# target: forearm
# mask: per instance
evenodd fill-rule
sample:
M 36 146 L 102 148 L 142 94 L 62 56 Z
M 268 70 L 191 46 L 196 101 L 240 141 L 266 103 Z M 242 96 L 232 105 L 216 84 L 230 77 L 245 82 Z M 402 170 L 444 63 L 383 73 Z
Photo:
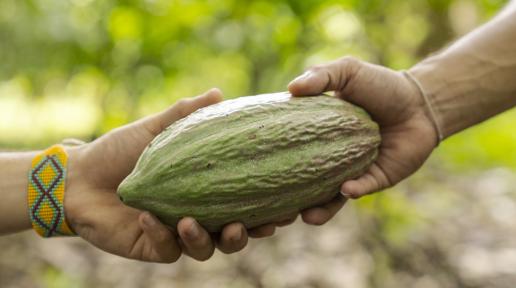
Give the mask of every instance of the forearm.
M 421 83 L 436 111 L 438 125 L 440 126 L 445 137 L 449 136 L 513 107 L 516 103 L 516 8 L 513 4 L 490 22 L 461 39 L 444 51 L 417 64 L 409 70 Z
M 0 235 L 11 233 L 31 228 L 27 207 L 27 198 L 28 174 L 31 167 L 31 161 L 37 152 L 25 152 L 23 153 L 0 153 L 0 194 L 1 198 L 0 205 Z

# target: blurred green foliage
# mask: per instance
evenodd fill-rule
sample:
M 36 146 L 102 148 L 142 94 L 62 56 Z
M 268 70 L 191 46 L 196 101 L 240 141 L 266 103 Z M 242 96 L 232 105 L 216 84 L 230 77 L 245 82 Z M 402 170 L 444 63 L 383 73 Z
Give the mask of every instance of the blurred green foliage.
M 230 97 L 285 90 L 286 83 L 306 67 L 346 55 L 351 55 L 397 69 L 407 68 L 430 52 L 440 48 L 451 39 L 465 33 L 494 14 L 506 2 L 493 0 L 473 1 L 460 0 L 404 1 L 356 0 L 338 1 L 251 1 L 245 4 L 238 1 L 172 1 L 156 0 L 138 1 L 52 0 L 5 0 L 0 3 L 0 129 L 3 136 L 0 143 L 4 148 L 41 147 L 71 136 L 92 139 L 113 128 L 139 117 L 162 109 L 180 98 L 195 95 L 213 86 L 219 87 Z M 498 163 L 511 166 L 516 163 L 514 133 L 510 127 L 516 117 L 511 113 L 445 144 L 444 153 L 461 166 Z
M 491 18 L 507 2 L 500 0 L 302 0 L 249 1 L 151 0 L 1 0 L 0 8 L 0 150 L 41 148 L 69 137 L 91 140 L 111 129 L 143 116 L 163 109 L 181 98 L 196 95 L 211 87 L 220 87 L 228 98 L 261 93 L 285 90 L 288 82 L 308 66 L 349 55 L 396 69 L 404 69 Z M 364 242 L 372 249 L 379 279 L 384 279 L 382 267 L 389 266 L 388 254 L 379 250 L 386 242 L 395 246 L 402 245 L 422 226 L 426 216 L 420 207 L 432 205 L 444 211 L 452 211 L 449 198 L 458 194 L 439 184 L 441 174 L 500 166 L 516 169 L 516 113 L 514 109 L 443 142 L 425 170 L 416 173 L 406 185 L 391 190 L 418 190 L 416 186 L 432 180 L 432 189 L 442 192 L 439 197 L 432 196 L 421 200 L 421 206 L 414 205 L 416 201 L 401 193 L 383 193 L 362 199 L 357 205 L 362 214 L 356 221 L 364 221 Z M 81 282 L 51 267 L 38 278 L 44 287 L 82 287 Z
M 67 137 L 76 137 L 89 140 L 141 116 L 163 109 L 180 98 L 196 95 L 211 87 L 219 87 L 230 97 L 285 90 L 288 82 L 308 66 L 349 55 L 397 69 L 408 68 L 422 58 L 492 17 L 507 2 L 500 0 L 417 0 L 413 1 L 355 0 L 307 0 L 245 1 L 143 0 L 123 1 L 103 0 L 2 0 L 0 6 L 0 147 L 4 149 L 41 148 Z M 451 139 L 442 144 L 437 157 L 442 163 L 458 169 L 498 165 L 516 168 L 516 133 L 514 127 L 516 112 L 510 112 Z

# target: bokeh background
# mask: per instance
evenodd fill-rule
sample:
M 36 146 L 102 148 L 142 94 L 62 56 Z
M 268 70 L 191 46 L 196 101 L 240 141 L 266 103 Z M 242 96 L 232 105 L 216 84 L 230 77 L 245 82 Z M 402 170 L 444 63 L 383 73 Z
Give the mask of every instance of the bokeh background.
M 285 90 L 286 84 L 308 66 L 349 55 L 396 69 L 404 69 L 492 18 L 507 2 L 500 0 L 340 0 L 209 1 L 183 0 L 98 1 L 94 0 L 1 0 L 0 5 L 0 150 L 40 149 L 70 136 L 89 141 L 116 127 L 165 108 L 181 98 L 196 95 L 211 87 L 221 87 L 227 98 Z M 291 226 L 279 229 L 273 238 L 252 241 L 243 252 L 228 256 L 217 252 L 209 262 L 200 263 L 184 257 L 176 264 L 164 265 L 135 262 L 100 252 L 79 239 L 40 239 L 31 231 L 0 238 L 0 287 L 356 287 L 514 287 L 516 279 L 516 113 L 514 109 L 443 142 L 424 167 L 408 180 L 382 193 L 351 202 L 327 226 L 309 227 L 299 220 Z

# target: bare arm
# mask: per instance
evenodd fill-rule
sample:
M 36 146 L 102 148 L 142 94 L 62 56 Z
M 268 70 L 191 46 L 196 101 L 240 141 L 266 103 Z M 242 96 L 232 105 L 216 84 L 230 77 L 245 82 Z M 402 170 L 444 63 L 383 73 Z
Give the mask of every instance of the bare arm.
M 437 121 L 446 137 L 451 135 L 512 107 L 516 104 L 516 5 L 513 1 L 510 6 L 491 21 L 461 39 L 440 53 L 421 62 L 409 70 L 421 83 L 433 103 L 437 116 Z
M 0 175 L 2 175 L 0 181 L 0 235 L 23 230 L 31 228 L 31 226 L 27 210 L 26 192 L 28 184 L 28 174 L 31 164 L 31 159 L 37 154 L 33 152 L 21 153 L 6 153 L 0 153 Z
M 342 183 L 341 192 L 346 196 L 355 198 L 393 186 L 413 173 L 424 163 L 437 144 L 437 132 L 433 124 L 431 111 L 426 104 L 417 86 L 401 73 L 387 68 L 371 64 L 350 57 L 346 57 L 333 62 L 313 67 L 289 84 L 289 90 L 295 95 L 316 95 L 327 90 L 335 91 L 336 96 L 361 106 L 367 110 L 380 125 L 382 140 L 379 157 L 366 174 L 356 179 Z M 516 103 L 516 3 L 512 2 L 508 7 L 492 20 L 461 39 L 443 51 L 419 63 L 409 70 L 425 91 L 436 113 L 436 121 L 445 138 L 513 107 Z
M 99 248 L 114 254 L 145 261 L 172 262 L 178 259 L 182 252 L 198 260 L 206 260 L 212 255 L 216 244 L 208 233 L 192 218 L 183 218 L 173 231 L 161 223 L 153 216 L 147 212 L 137 210 L 123 204 L 115 193 L 119 183 L 131 171 L 143 149 L 161 130 L 177 120 L 200 108 L 220 101 L 222 96 L 220 91 L 213 89 L 198 97 L 183 100 L 162 112 L 145 118 L 112 131 L 90 143 L 75 147 L 66 148 L 68 156 L 68 163 L 65 190 L 64 203 L 66 218 L 72 229 L 80 236 Z M 39 153 L 35 151 L 22 153 L 12 152 L 0 153 L 0 235 L 11 233 L 31 228 L 27 204 L 28 177 L 33 157 Z M 225 226 L 217 243 L 220 250 L 226 253 L 236 252 L 247 244 L 247 232 L 241 223 L 232 223 Z

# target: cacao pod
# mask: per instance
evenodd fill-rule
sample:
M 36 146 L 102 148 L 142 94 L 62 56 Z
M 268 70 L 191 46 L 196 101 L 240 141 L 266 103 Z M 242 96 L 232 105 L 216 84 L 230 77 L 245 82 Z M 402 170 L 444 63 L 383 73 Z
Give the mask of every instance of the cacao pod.
M 346 180 L 358 177 L 365 172 L 375 159 L 381 139 L 378 126 L 361 108 L 331 96 L 292 97 L 287 93 L 274 93 L 228 100 L 199 110 L 169 126 L 151 142 L 142 154 L 131 174 L 122 182 L 118 189 L 119 196 L 126 204 L 152 213 L 165 223 L 174 227 L 182 217 L 192 216 L 210 232 L 220 231 L 224 224 L 239 221 L 249 228 L 280 219 L 309 207 L 327 202 L 339 193 L 340 185 Z

